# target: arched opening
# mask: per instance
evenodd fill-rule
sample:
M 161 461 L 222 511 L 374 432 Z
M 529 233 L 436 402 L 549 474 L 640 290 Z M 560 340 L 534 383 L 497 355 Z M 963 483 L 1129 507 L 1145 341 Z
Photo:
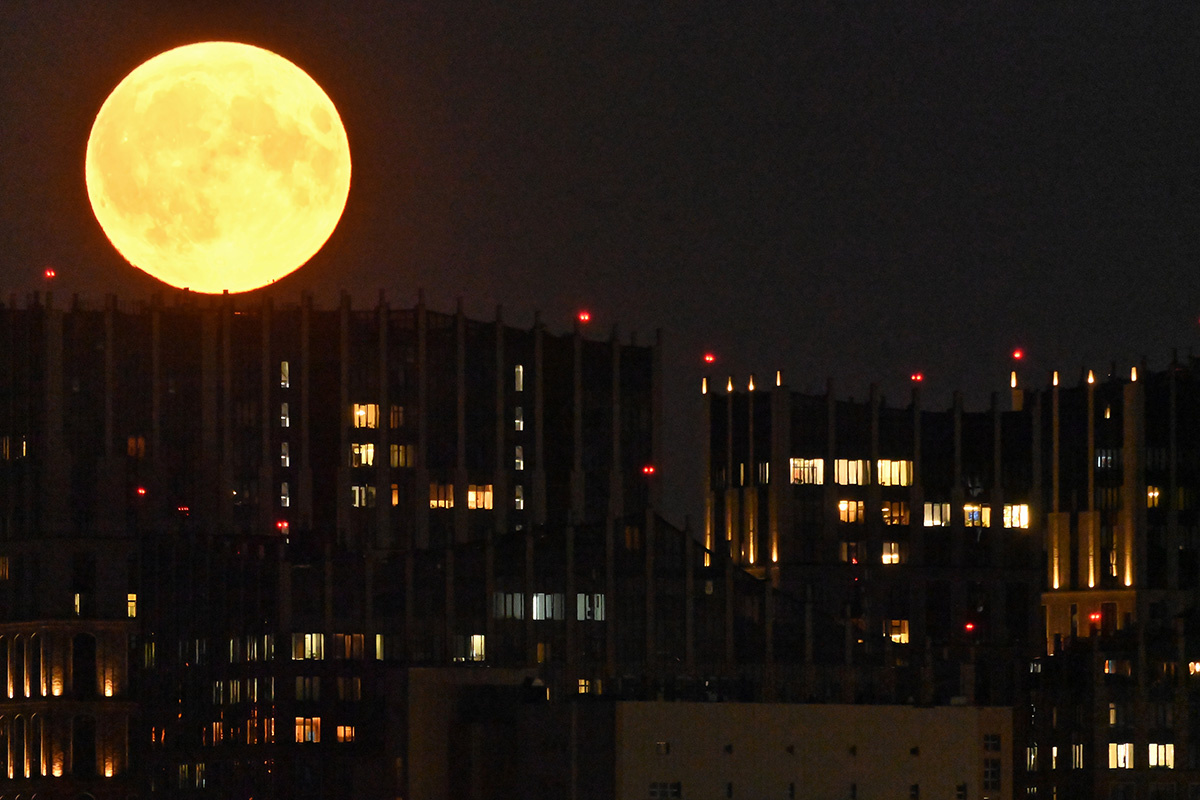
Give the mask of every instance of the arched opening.
M 3 670 L 3 674 L 5 678 L 5 686 L 0 686 L 0 691 L 6 691 L 8 696 L 12 696 L 11 687 L 9 680 L 10 673 L 9 654 L 11 641 L 9 637 L 3 635 L 0 639 L 0 666 Z
M 19 715 L 14 718 L 11 735 L 11 757 L 13 778 L 29 777 L 28 765 L 26 755 L 26 744 L 27 738 L 26 719 L 23 715 Z
M 27 658 L 28 670 L 29 695 L 36 697 L 46 697 L 46 684 L 43 674 L 43 636 L 35 633 L 29 637 Z
M 10 697 L 18 697 L 27 696 L 25 676 L 25 670 L 26 656 L 25 652 L 26 638 L 20 634 L 13 636 L 10 657 L 10 674 L 9 693 Z
M 5 778 L 11 777 L 9 765 L 10 743 L 10 733 L 11 717 L 5 715 L 0 717 L 0 777 Z
M 72 774 L 78 777 L 90 777 L 96 775 L 96 755 L 95 722 L 91 717 L 81 716 L 75 716 L 72 723 L 72 741 L 71 764 Z
M 44 714 L 33 714 L 30 719 L 28 746 L 30 767 L 30 773 L 34 778 L 47 775 L 47 761 L 45 757 Z
M 97 696 L 96 641 L 94 636 L 84 633 L 79 633 L 72 639 L 72 684 L 74 695 L 81 699 L 90 699 Z

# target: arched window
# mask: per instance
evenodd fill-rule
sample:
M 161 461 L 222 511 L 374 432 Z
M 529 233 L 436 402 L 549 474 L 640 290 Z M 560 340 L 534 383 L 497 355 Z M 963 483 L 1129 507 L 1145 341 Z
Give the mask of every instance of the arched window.
M 47 695 L 45 677 L 43 673 L 43 636 L 35 633 L 29 637 L 27 647 L 27 657 L 29 690 L 28 695 L 36 697 L 43 697 Z
M 97 694 L 96 645 L 95 637 L 86 633 L 79 633 L 72 639 L 72 674 L 71 678 L 73 691 L 77 698 L 86 699 L 94 698 Z
M 71 766 L 72 774 L 79 777 L 92 777 L 96 775 L 96 753 L 95 722 L 91 717 L 83 716 L 75 716 L 72 721 L 71 756 Z

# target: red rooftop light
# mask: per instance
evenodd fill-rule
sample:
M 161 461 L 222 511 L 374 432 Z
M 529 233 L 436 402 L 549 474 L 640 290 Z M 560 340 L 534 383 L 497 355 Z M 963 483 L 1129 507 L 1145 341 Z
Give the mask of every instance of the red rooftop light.
M 289 529 L 289 522 L 285 520 L 277 521 L 277 529 L 282 530 L 280 531 L 285 531 Z
M 975 624 L 971 622 L 967 622 L 964 627 L 968 633 L 972 632 L 975 628 Z
M 642 470 L 643 474 L 647 475 L 651 475 L 655 473 L 655 466 L 648 464 L 643 467 Z
M 1089 619 L 1093 622 L 1097 622 L 1101 621 L 1101 617 L 1102 617 L 1101 613 L 1097 612 L 1093 612 L 1089 615 Z
M 52 268 L 47 268 L 44 272 L 44 277 L 47 279 L 52 279 L 56 277 L 56 271 Z
M 714 363 L 716 359 L 715 354 L 709 352 L 704 354 L 704 361 L 707 363 Z
M 146 493 L 146 489 L 143 487 L 139 487 L 135 490 L 139 496 L 144 496 Z
M 1023 349 L 1017 349 L 1013 350 L 1012 355 L 1013 360 L 1019 360 L 1023 359 L 1024 355 Z
M 918 372 L 911 374 L 910 378 L 912 382 L 922 382 L 924 378 L 923 373 Z
M 578 313 L 577 317 L 580 323 L 588 323 L 590 320 L 590 314 L 587 310 L 583 310 Z

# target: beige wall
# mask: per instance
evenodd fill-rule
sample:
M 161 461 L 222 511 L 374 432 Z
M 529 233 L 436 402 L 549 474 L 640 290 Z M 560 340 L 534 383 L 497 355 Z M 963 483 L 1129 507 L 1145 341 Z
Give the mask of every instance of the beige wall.
M 859 800 L 909 797 L 912 784 L 919 784 L 921 798 L 955 798 L 957 785 L 967 783 L 969 799 L 1006 800 L 1011 797 L 1012 731 L 1011 711 L 1007 708 L 728 703 L 655 703 L 627 702 L 618 704 L 616 715 L 616 800 L 640 800 L 649 797 L 650 783 L 681 783 L 682 798 L 725 798 L 728 784 L 733 783 L 733 798 L 789 798 L 789 784 L 795 783 L 795 798 L 848 798 L 854 782 Z M 984 757 L 1001 759 L 1001 791 L 984 792 L 982 782 Z M 1001 752 L 984 752 L 984 733 L 1000 733 Z M 657 742 L 669 742 L 669 754 L 660 754 Z

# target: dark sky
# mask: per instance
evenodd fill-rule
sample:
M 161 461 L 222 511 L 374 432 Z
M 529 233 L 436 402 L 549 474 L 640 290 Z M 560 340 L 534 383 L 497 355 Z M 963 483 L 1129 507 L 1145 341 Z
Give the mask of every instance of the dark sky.
M 393 305 L 411 305 L 422 286 L 432 307 L 450 311 L 460 295 L 472 316 L 490 318 L 499 302 L 510 322 L 529 325 L 535 307 L 552 330 L 567 330 L 577 309 L 590 308 L 597 338 L 614 323 L 645 340 L 664 329 L 670 455 L 665 466 L 673 518 L 697 508 L 695 429 L 703 351 L 718 353 L 714 374 L 783 373 L 791 387 L 818 390 L 833 375 L 840 394 L 862 397 L 875 381 L 895 405 L 907 402 L 910 372 L 923 371 L 927 403 L 942 406 L 959 387 L 973 408 L 1006 386 L 1012 348 L 1028 351 L 1022 373 L 1038 380 L 1055 367 L 1070 376 L 1146 358 L 1158 367 L 1196 342 L 1200 309 L 1197 263 L 1200 12 L 1194 3 L 973 4 L 698 2 L 644 3 L 320 2 L 88 2 L 76 0 L 6 0 L 0 7 L 0 294 L 46 289 L 41 270 L 54 265 L 56 294 L 146 296 L 158 284 L 122 262 L 93 220 L 83 181 L 83 155 L 90 124 L 108 92 L 137 64 L 171 47 L 208 38 L 243 41 L 272 49 L 306 69 L 332 97 L 348 130 L 355 172 L 346 213 L 328 245 L 305 267 L 270 290 L 289 299 L 306 289 L 330 304 L 342 288 L 371 303 L 382 287 Z

